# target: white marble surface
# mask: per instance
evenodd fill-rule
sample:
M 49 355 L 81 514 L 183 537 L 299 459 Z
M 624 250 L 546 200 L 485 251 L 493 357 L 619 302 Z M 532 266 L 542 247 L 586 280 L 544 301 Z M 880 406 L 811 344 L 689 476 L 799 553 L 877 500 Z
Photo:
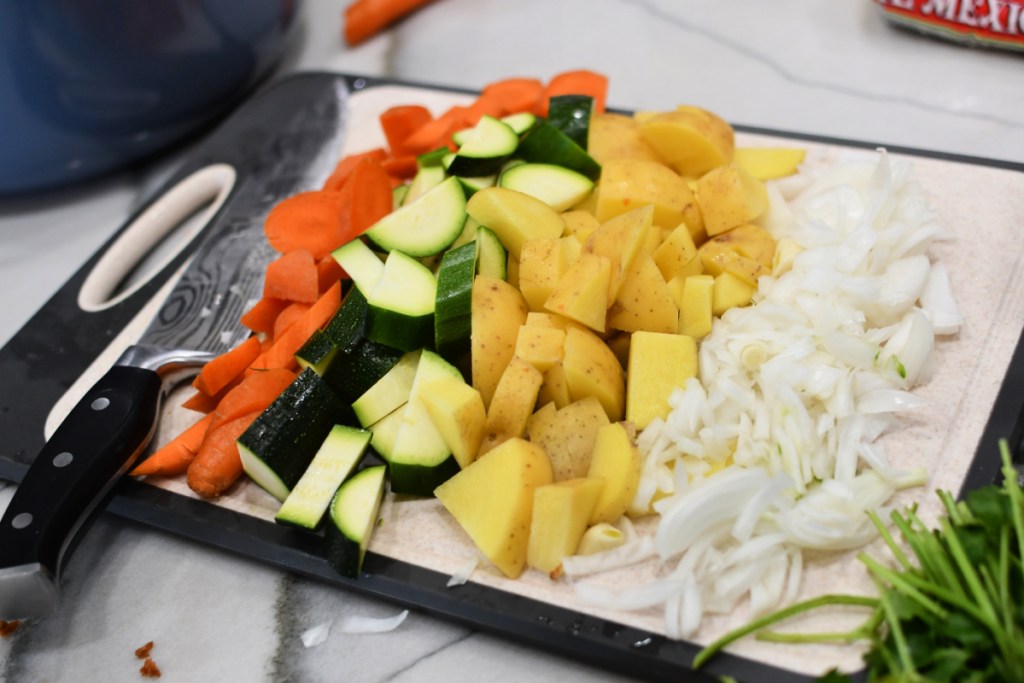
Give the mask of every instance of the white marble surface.
M 1024 162 L 1024 62 L 1021 54 L 969 49 L 892 28 L 868 0 L 782 0 L 772 3 L 654 0 L 438 0 L 392 30 L 353 50 L 340 41 L 342 3 L 308 0 L 301 43 L 280 70 L 323 69 L 472 88 L 512 74 L 546 77 L 564 69 L 584 67 L 604 72 L 611 79 L 609 105 L 630 108 L 668 108 L 682 102 L 701 104 L 738 123 Z M 275 681 L 550 680 L 615 680 L 620 677 L 420 613 L 412 613 L 399 629 L 386 635 L 347 635 L 334 630 L 322 646 L 305 649 L 298 636 L 308 627 L 348 615 L 391 616 L 400 607 L 353 595 L 104 515 L 80 547 L 68 567 L 61 606 L 56 615 L 25 624 L 14 636 L 0 640 L 0 682 L 139 680 L 133 649 L 152 639 L 157 643 L 152 655 L 168 681 Z M 0 200 L 0 343 L 7 341 L 152 189 L 176 158 L 173 153 L 146 166 L 43 196 Z M 0 483 L 0 509 L 4 508 L 13 488 Z

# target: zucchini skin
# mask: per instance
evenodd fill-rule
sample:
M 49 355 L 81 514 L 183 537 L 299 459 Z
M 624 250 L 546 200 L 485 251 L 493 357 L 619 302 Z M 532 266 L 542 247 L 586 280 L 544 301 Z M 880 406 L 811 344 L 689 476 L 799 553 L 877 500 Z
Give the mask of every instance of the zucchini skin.
M 434 334 L 437 353 L 450 362 L 456 362 L 469 352 L 470 348 L 472 285 L 475 275 L 477 246 L 475 240 L 445 253 L 438 274 L 438 283 L 435 309 Z
M 358 578 L 369 542 L 376 524 L 385 486 L 386 469 L 384 465 L 371 465 L 360 469 L 340 487 L 332 502 L 324 536 L 324 553 L 328 562 L 339 574 L 354 579 Z M 352 537 L 342 529 L 344 520 L 339 517 L 344 511 L 338 509 L 346 504 L 345 498 L 350 492 L 365 493 L 368 486 L 376 487 L 376 496 L 374 501 L 363 500 L 364 504 L 369 505 L 369 509 L 358 511 L 369 513 L 369 519 L 358 537 Z
M 461 470 L 453 455 L 449 455 L 445 460 L 435 465 L 426 465 L 402 462 L 387 457 L 391 491 L 396 494 L 423 497 L 434 497 L 434 490 Z
M 355 401 L 394 366 L 404 353 L 398 349 L 363 338 L 346 349 L 339 349 L 335 356 L 323 375 L 324 382 L 332 389 L 341 401 L 349 407 Z
M 566 134 L 546 120 L 540 120 L 524 137 L 517 151 L 517 155 L 528 161 L 554 164 L 574 170 L 595 181 L 600 177 L 601 165 Z
M 584 150 L 588 149 L 589 129 L 594 102 L 591 96 L 571 95 L 551 96 L 547 120 L 552 125 L 559 129 Z
M 331 429 L 345 414 L 346 406 L 312 369 L 305 369 L 250 426 L 238 439 L 238 443 L 250 451 L 278 476 L 289 490 L 298 482 Z

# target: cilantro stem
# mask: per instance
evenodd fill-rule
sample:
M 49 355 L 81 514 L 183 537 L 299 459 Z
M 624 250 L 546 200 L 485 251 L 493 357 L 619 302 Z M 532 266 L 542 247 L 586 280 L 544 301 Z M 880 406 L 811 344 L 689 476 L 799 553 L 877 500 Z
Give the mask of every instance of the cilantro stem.
M 692 663 L 692 667 L 695 671 L 716 654 L 730 644 L 743 637 L 769 626 L 807 611 L 830 605 L 852 605 L 876 608 L 879 600 L 866 596 L 838 595 L 828 594 L 798 603 L 758 619 L 727 633 L 704 648 L 696 655 Z
M 871 521 L 893 555 L 905 570 L 912 570 L 912 566 L 909 560 L 903 551 L 895 542 L 887 527 L 881 521 L 877 514 L 873 510 L 869 510 L 868 514 Z M 892 516 L 894 520 L 898 515 L 897 511 L 893 511 Z
M 881 608 L 884 612 L 896 647 L 898 657 L 902 668 L 907 674 L 916 673 L 916 667 L 900 623 L 899 616 L 892 602 L 892 595 L 881 583 L 879 578 L 873 577 L 880 596 L 879 600 Z
M 883 580 L 893 587 L 915 600 L 938 618 L 943 619 L 947 617 L 947 611 L 919 590 L 903 576 L 893 570 L 886 567 L 862 552 L 857 558 L 878 578 Z

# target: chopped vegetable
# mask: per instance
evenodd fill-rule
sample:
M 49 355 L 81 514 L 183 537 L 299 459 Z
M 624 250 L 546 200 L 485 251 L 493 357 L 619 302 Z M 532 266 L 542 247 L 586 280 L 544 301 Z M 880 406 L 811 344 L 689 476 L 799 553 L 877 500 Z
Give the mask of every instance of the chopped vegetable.
M 194 459 L 208 428 L 214 417 L 213 413 L 209 413 L 159 449 L 147 458 L 129 473 L 133 476 L 145 476 L 149 475 L 172 476 L 185 473 Z
M 312 303 L 318 298 L 319 287 L 318 273 L 315 260 L 310 252 L 304 249 L 297 249 L 283 254 L 268 265 L 265 272 L 263 297 L 306 303 Z
M 193 383 L 194 388 L 209 396 L 217 394 L 243 373 L 248 366 L 254 361 L 261 351 L 261 345 L 258 337 L 249 337 L 241 344 L 211 360 L 205 364 Z
M 429 0 L 356 0 L 345 9 L 344 16 L 344 38 L 349 45 L 355 46 L 371 38 L 390 25 L 431 1 Z
M 216 429 L 208 430 L 194 459 L 187 469 L 187 481 L 190 488 L 201 496 L 208 497 L 219 496 L 238 480 L 243 471 L 236 440 L 259 415 L 261 411 L 256 411 L 221 424 Z

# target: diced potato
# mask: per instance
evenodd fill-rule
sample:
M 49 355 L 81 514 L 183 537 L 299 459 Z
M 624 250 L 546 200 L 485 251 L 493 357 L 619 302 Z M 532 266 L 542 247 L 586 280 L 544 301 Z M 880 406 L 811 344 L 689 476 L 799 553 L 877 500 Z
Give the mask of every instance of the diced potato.
M 744 280 L 728 272 L 723 272 L 714 279 L 712 309 L 714 315 L 720 316 L 726 311 L 734 307 L 741 307 L 750 304 L 756 289 Z
M 486 414 L 483 402 L 478 391 L 458 378 L 447 377 L 432 380 L 424 386 L 420 396 L 433 422 L 461 468 L 467 467 L 476 457 L 483 435 L 486 418 Z
M 478 458 L 511 438 L 525 436 L 528 419 L 533 412 L 543 377 L 540 371 L 522 359 L 514 357 L 507 366 L 497 386 L 487 410 L 483 436 L 478 453 Z
M 562 213 L 562 217 L 565 224 L 565 228 L 563 233 L 563 237 L 573 237 L 581 246 L 585 244 L 590 235 L 599 227 L 600 223 L 591 212 L 580 210 L 573 210 Z
M 593 114 L 590 121 L 588 141 L 588 153 L 597 161 L 603 164 L 612 159 L 643 159 L 661 163 L 662 159 L 640 134 L 639 125 L 632 117 L 614 113 L 605 112 Z
M 543 238 L 556 238 L 561 236 L 565 226 L 560 214 L 542 201 L 527 194 L 501 187 L 490 187 L 477 192 L 467 201 L 466 212 L 474 219 L 494 231 L 502 243 L 512 256 L 519 259 L 523 244 L 530 239 Z
M 630 269 L 634 260 L 647 240 L 647 236 L 653 229 L 653 209 L 649 204 L 618 215 L 602 223 L 597 230 L 593 232 L 584 247 L 584 253 L 595 254 L 608 259 L 611 269 L 606 308 L 614 302 L 623 278 Z
M 763 181 L 787 176 L 795 174 L 806 157 L 806 150 L 801 148 L 760 148 L 747 147 L 734 149 L 733 162 L 755 177 Z
M 537 487 L 551 483 L 551 469 L 549 461 L 542 448 L 525 440 L 516 438 L 505 442 L 486 456 L 478 459 L 436 489 L 435 496 L 452 515 L 484 555 L 508 578 L 518 578 L 525 567 L 529 532 L 531 526 L 534 492 Z
M 572 319 L 591 329 L 601 332 L 605 329 L 608 293 L 611 279 L 611 265 L 608 259 L 591 253 L 583 253 L 577 261 L 559 280 L 551 294 L 545 302 L 543 307 L 548 311 Z
M 479 390 L 485 405 L 489 405 L 491 398 L 505 368 L 513 356 L 519 327 L 526 321 L 528 307 L 519 290 L 504 281 L 479 275 L 473 282 L 471 309 L 471 373 L 473 386 Z
M 639 452 L 633 443 L 633 436 L 623 423 L 615 422 L 600 428 L 598 432 L 587 477 L 594 479 L 604 479 L 604 485 L 590 518 L 590 524 L 607 523 L 614 523 L 624 515 L 637 492 L 641 468 L 641 460 Z
M 607 324 L 609 328 L 633 332 L 644 330 L 658 332 L 675 332 L 678 328 L 678 308 L 667 285 L 653 259 L 647 253 L 641 253 L 634 261 L 633 266 L 627 274 L 619 290 L 617 299 L 608 311 Z
M 714 168 L 697 181 L 696 197 L 703 217 L 705 232 L 711 237 L 743 224 L 751 222 L 766 212 L 769 206 L 767 194 L 764 184 L 736 165 L 727 165 Z
M 726 247 L 742 256 L 755 260 L 767 269 L 772 268 L 776 246 L 775 238 L 765 229 L 755 224 L 748 223 L 739 226 L 713 237 L 711 241 Z
M 685 224 L 681 224 L 669 232 L 669 234 L 653 252 L 653 257 L 664 279 L 667 283 L 688 265 L 697 256 L 697 247 L 688 229 Z
M 604 484 L 600 479 L 578 478 L 537 487 L 534 491 L 532 518 L 527 554 L 527 565 L 550 575 L 560 567 L 563 557 L 574 555 L 587 528 L 589 520 Z
M 593 450 L 598 430 L 610 422 L 596 397 L 588 397 L 558 409 L 552 414 L 548 403 L 530 418 L 527 429 L 531 442 L 540 444 L 551 460 L 555 481 L 585 476 L 589 470 Z
M 713 298 L 714 278 L 707 274 L 685 277 L 681 290 L 679 332 L 699 340 L 708 335 L 712 329 L 713 317 Z
M 587 329 L 578 323 L 564 316 L 549 312 L 541 311 L 538 312 L 530 311 L 527 316 L 526 325 L 531 326 L 552 327 L 565 331 L 570 327 L 576 327 L 582 329 Z
M 538 394 L 538 402 L 542 404 L 550 402 L 560 408 L 567 406 L 572 402 L 563 364 L 559 362 L 554 365 L 543 373 L 543 382 Z
M 610 420 L 621 420 L 624 411 L 625 393 L 625 385 L 622 368 L 614 354 L 601 338 L 591 332 L 574 328 L 567 329 L 562 365 L 571 398 L 575 401 L 591 396 L 597 397 Z
M 686 181 L 668 167 L 656 162 L 634 159 L 617 159 L 604 164 L 596 192 L 596 205 L 595 216 L 602 223 L 618 215 L 647 204 L 654 205 L 653 222 L 658 226 L 673 228 L 685 221 L 694 235 L 703 232 L 703 220 L 694 195 Z
M 573 237 L 543 238 L 529 240 L 523 246 L 519 262 L 519 287 L 532 311 L 542 311 L 544 303 L 551 294 L 560 278 L 576 263 L 582 251 L 582 247 Z
M 507 258 L 506 279 L 507 282 L 514 287 L 519 288 L 519 272 L 520 268 L 519 263 L 519 259 L 510 253 Z
M 719 242 L 710 239 L 698 249 L 704 271 L 713 276 L 717 276 L 724 272 L 728 272 L 743 280 L 752 286 L 756 287 L 759 276 L 769 274 L 769 268 L 758 261 L 743 255 Z
M 683 385 L 686 380 L 697 375 L 698 366 L 697 345 L 695 339 L 687 335 L 646 332 L 636 332 L 632 336 L 627 377 L 626 419 L 634 424 L 637 429 L 644 429 L 656 418 L 666 418 L 671 409 L 668 400 L 672 392 Z
M 520 327 L 517 337 L 514 356 L 521 359 L 530 364 L 542 373 L 557 363 L 561 362 L 563 355 L 565 331 L 558 328 L 527 324 Z
M 679 175 L 697 177 L 714 168 L 730 162 L 734 152 L 734 135 L 731 126 L 711 112 L 694 107 L 680 107 L 675 111 L 658 113 L 650 116 L 641 117 L 640 134 Z
M 623 369 L 627 368 L 628 362 L 629 349 L 631 340 L 631 334 L 627 332 L 619 332 L 608 337 L 605 341 L 606 345 L 610 348 L 618 360 Z

